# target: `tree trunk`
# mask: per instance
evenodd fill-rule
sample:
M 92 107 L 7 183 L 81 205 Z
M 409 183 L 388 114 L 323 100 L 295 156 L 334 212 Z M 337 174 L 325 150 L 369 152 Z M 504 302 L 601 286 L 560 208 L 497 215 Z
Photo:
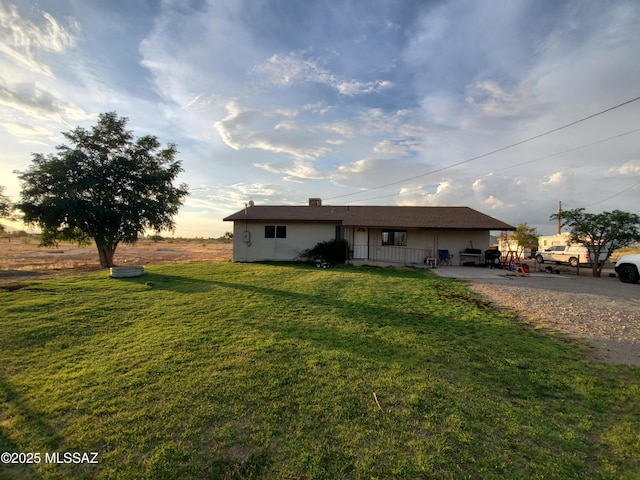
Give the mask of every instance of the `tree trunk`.
M 599 260 L 602 250 L 602 245 L 596 246 L 590 246 L 588 249 L 591 257 L 593 273 L 593 277 L 601 277 L 602 267 L 603 269 L 604 262 L 601 263 Z
M 100 265 L 103 268 L 109 268 L 114 266 L 113 259 L 116 249 L 116 247 L 110 247 L 100 243 L 96 242 L 99 255 Z

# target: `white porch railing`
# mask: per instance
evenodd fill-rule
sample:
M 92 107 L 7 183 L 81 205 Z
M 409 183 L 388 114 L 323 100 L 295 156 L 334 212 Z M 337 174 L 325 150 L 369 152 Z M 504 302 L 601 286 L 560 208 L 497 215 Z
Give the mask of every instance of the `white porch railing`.
M 434 258 L 434 250 L 429 248 L 425 249 L 410 248 L 402 246 L 378 246 L 354 245 L 351 254 L 351 259 L 358 261 L 368 261 L 384 263 L 388 263 L 410 265 L 415 264 L 424 265 L 425 258 Z

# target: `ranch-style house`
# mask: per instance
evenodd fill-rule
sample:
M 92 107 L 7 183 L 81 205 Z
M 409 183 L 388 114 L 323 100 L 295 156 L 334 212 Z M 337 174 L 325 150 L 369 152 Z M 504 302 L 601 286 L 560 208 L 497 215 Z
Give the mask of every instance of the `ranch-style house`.
M 233 222 L 233 262 L 273 261 L 292 261 L 300 259 L 300 253 L 315 246 L 319 242 L 340 239 L 348 241 L 348 262 L 355 264 L 386 265 L 398 264 L 411 265 L 435 265 L 445 262 L 458 265 L 483 261 L 482 252 L 490 247 L 490 231 L 514 231 L 515 227 L 468 207 L 456 206 L 323 206 L 320 198 L 311 198 L 306 206 L 261 206 L 250 204 L 245 208 L 223 219 Z

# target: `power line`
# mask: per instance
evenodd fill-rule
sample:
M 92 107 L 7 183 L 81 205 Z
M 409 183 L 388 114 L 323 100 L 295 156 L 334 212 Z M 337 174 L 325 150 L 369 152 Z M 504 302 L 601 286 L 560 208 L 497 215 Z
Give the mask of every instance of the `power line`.
M 633 185 L 611 196 L 597 202 L 595 202 L 585 206 L 585 208 L 593 206 L 607 201 L 617 197 L 631 190 L 639 185 L 640 185 L 640 180 Z
M 612 136 L 600 140 L 574 147 L 542 157 L 541 157 L 498 169 L 491 171 L 494 172 L 501 171 L 531 163 L 544 160 L 565 154 L 571 152 L 586 148 L 602 143 L 635 133 L 640 131 L 640 128 L 636 128 L 636 129 Z M 487 172 L 481 176 L 492 172 Z
M 586 148 L 622 137 L 628 135 L 635 133 L 640 132 L 640 127 L 632 130 L 592 142 L 574 147 L 558 152 L 519 163 L 498 169 L 494 169 L 490 171 L 463 178 L 462 180 L 484 176 L 492 173 L 501 171 L 531 163 L 541 161 L 585 148 Z M 369 201 L 394 196 L 399 194 L 399 192 L 393 192 L 395 193 L 365 199 L 359 201 Z M 409 192 L 421 190 L 424 188 L 423 187 L 408 190 Z M 433 187 L 437 185 L 429 185 Z
M 632 103 L 636 101 L 640 100 L 640 96 L 634 98 L 614 106 L 553 129 L 548 131 L 483 154 L 437 169 L 418 175 L 393 182 L 346 194 L 326 198 L 326 200 L 332 200 L 351 196 L 370 191 L 376 190 L 403 183 L 436 173 L 483 158 L 520 145 L 562 130 L 604 114 Z

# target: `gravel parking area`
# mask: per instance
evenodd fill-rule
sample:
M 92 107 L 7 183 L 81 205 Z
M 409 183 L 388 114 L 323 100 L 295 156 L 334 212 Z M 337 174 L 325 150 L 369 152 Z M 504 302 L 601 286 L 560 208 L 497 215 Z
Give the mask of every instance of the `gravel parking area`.
M 588 341 L 594 348 L 594 356 L 603 361 L 631 365 L 640 367 L 640 284 L 623 284 L 616 278 L 608 277 L 609 271 L 603 272 L 604 277 L 594 278 L 589 276 L 561 275 L 534 273 L 527 277 L 508 276 L 505 271 L 463 267 L 446 267 L 433 270 L 440 275 L 463 279 L 470 282 L 470 289 L 484 296 L 497 305 L 510 308 L 539 327 L 561 332 L 573 338 Z

